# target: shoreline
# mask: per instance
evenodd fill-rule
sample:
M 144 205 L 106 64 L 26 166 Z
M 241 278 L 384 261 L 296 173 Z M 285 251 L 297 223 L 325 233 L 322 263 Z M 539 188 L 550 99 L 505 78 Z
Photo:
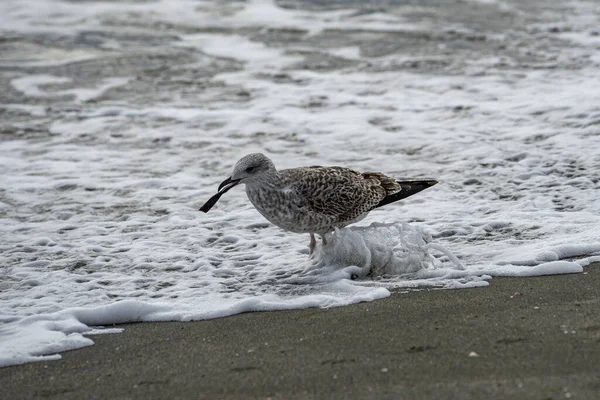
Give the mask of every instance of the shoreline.
M 600 358 L 600 262 L 584 267 L 584 273 L 521 278 L 492 278 L 488 287 L 444 290 L 432 289 L 393 294 L 386 299 L 335 308 L 246 313 L 224 318 L 192 322 L 167 322 L 123 324 L 124 333 L 93 336 L 95 345 L 61 354 L 63 359 L 11 366 L 0 369 L 0 385 L 7 398 L 204 398 L 415 398 L 510 398 L 600 398 L 600 376 L 597 363 Z

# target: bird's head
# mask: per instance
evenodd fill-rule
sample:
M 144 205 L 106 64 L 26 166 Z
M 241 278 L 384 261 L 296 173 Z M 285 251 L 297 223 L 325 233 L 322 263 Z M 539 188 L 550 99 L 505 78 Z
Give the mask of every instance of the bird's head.
M 222 183 L 219 190 L 223 187 L 225 182 L 236 182 L 235 184 L 243 183 L 248 184 L 259 183 L 265 180 L 268 176 L 276 171 L 275 167 L 272 161 L 262 153 L 253 153 L 245 156 L 238 161 L 235 166 L 232 174 L 230 178 Z
M 218 188 L 218 193 L 209 200 L 200 210 L 207 213 L 221 196 L 232 188 L 241 183 L 249 185 L 259 185 L 268 181 L 270 177 L 277 173 L 275 166 L 269 158 L 260 153 L 253 153 L 245 156 L 238 161 L 235 166 L 232 175 L 221 183 Z

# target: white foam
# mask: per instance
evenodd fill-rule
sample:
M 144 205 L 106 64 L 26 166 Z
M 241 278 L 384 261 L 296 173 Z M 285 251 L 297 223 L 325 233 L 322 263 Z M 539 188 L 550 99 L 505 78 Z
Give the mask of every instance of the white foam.
M 70 78 L 61 77 L 57 77 L 49 75 L 34 75 L 13 79 L 10 84 L 17 90 L 28 96 L 41 97 L 50 95 L 49 93 L 40 89 L 39 86 L 54 84 L 60 84 L 70 82 Z
M 342 270 L 347 266 L 356 266 L 348 271 L 357 278 L 363 278 L 369 276 L 395 276 L 418 271 L 425 268 L 435 268 L 436 260 L 430 253 L 430 249 L 440 249 L 444 252 L 448 251 L 441 246 L 437 247 L 430 247 L 431 237 L 417 228 L 413 228 L 407 224 L 385 224 L 375 223 L 367 227 L 355 227 L 348 229 L 339 229 L 327 239 L 327 245 L 321 247 L 318 253 L 317 267 L 338 270 Z M 459 262 L 455 267 L 462 268 Z
M 49 75 L 32 75 L 13 79 L 11 83 L 13 87 L 28 96 L 37 97 L 49 97 L 72 96 L 76 102 L 85 102 L 97 98 L 104 94 L 107 90 L 127 84 L 130 78 L 125 77 L 104 78 L 101 83 L 96 87 L 92 88 L 77 88 L 49 91 L 41 89 L 40 86 L 55 84 L 62 84 L 70 82 L 71 79 L 63 77 L 57 77 Z
M 176 2 L 168 0 L 158 0 L 149 4 L 145 2 L 100 2 L 91 7 L 87 4 L 46 0 L 24 0 L 17 3 L 0 2 L 0 26 L 11 31 L 72 33 L 77 31 L 84 21 L 87 29 L 104 29 L 103 22 L 107 19 L 118 21 L 128 15 L 137 15 L 145 23 L 157 21 L 196 26 L 206 28 L 210 27 L 235 29 L 248 28 L 297 29 L 312 35 L 328 29 L 349 30 L 367 30 L 389 32 L 419 29 L 422 28 L 409 23 L 400 16 L 394 16 L 378 13 L 370 15 L 357 15 L 354 9 L 314 12 L 302 10 L 285 9 L 277 6 L 274 0 L 251 0 L 241 4 L 230 4 L 214 1 L 180 0 Z
M 407 23 L 402 17 L 378 13 L 374 13 L 366 15 L 357 15 L 353 9 L 313 12 L 301 10 L 291 10 L 278 7 L 274 0 L 248 0 L 247 5 L 232 15 L 221 19 L 221 23 L 230 26 L 283 28 L 288 29 L 293 28 L 305 31 L 311 36 L 327 29 L 352 30 L 358 29 L 363 30 L 391 32 L 416 29 L 415 25 Z
M 13 59 L 5 56 L 0 62 L 0 66 L 11 67 L 36 67 L 53 66 L 53 67 L 66 65 L 71 63 L 80 62 L 96 59 L 97 55 L 95 52 L 80 50 L 67 50 L 47 48 L 43 48 L 36 46 L 31 46 L 30 52 L 26 55 L 26 59 L 23 61 L 22 48 L 18 59 Z
M 182 41 L 177 45 L 187 47 L 194 47 L 199 49 L 205 53 L 217 57 L 231 58 L 245 62 L 245 75 L 249 72 L 257 73 L 255 72 L 266 73 L 283 68 L 293 63 L 302 61 L 302 57 L 285 55 L 283 50 L 274 48 L 269 48 L 262 43 L 251 41 L 246 37 L 237 35 L 194 34 L 185 36 Z
M 360 48 L 357 46 L 352 46 L 350 47 L 343 47 L 329 50 L 330 53 L 336 56 L 349 59 L 360 59 Z
M 214 301 L 201 300 L 196 304 L 189 302 L 183 306 L 165 303 L 160 304 L 128 300 L 91 308 L 72 308 L 53 313 L 31 316 L 16 322 L 5 320 L 5 326 L 0 329 L 0 337 L 2 341 L 2 352 L 0 352 L 0 367 L 28 362 L 56 360 L 61 358 L 58 353 L 91 345 L 93 341 L 85 336 L 109 333 L 119 333 L 123 329 L 99 329 L 92 326 L 145 321 L 185 321 L 217 318 L 251 311 L 267 311 L 315 307 L 334 307 L 364 301 L 371 301 L 389 296 L 389 291 L 381 287 L 365 289 L 338 280 L 324 286 L 319 294 L 290 298 L 273 295 L 261 295 L 233 300 L 222 297 L 219 305 Z

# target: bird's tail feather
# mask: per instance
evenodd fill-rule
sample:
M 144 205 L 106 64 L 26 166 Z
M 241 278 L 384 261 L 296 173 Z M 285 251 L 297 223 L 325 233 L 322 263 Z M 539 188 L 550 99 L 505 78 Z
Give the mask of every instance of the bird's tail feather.
M 376 207 L 380 207 L 397 201 L 408 197 L 413 195 L 438 183 L 438 181 L 434 180 L 407 180 L 405 181 L 395 181 L 401 186 L 401 190 L 393 194 L 389 195 L 380 201 Z

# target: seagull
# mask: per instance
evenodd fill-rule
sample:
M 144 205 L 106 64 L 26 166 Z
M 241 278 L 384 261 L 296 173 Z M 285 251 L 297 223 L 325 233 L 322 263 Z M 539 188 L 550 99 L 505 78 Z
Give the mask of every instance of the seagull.
M 326 234 L 337 228 L 341 228 L 364 219 L 370 211 L 410 196 L 438 183 L 436 180 L 406 180 L 398 181 L 380 172 L 360 172 L 347 168 L 336 166 L 314 166 L 277 170 L 273 162 L 266 155 L 259 153 L 245 155 L 236 163 L 232 174 L 219 185 L 218 192 L 205 203 L 199 210 L 206 213 L 213 207 L 222 195 L 239 184 L 245 184 L 246 193 L 250 201 L 261 215 L 273 224 L 287 231 L 310 234 L 309 254 L 313 254 L 316 244 L 315 234 L 320 235 L 322 243 L 326 245 Z

